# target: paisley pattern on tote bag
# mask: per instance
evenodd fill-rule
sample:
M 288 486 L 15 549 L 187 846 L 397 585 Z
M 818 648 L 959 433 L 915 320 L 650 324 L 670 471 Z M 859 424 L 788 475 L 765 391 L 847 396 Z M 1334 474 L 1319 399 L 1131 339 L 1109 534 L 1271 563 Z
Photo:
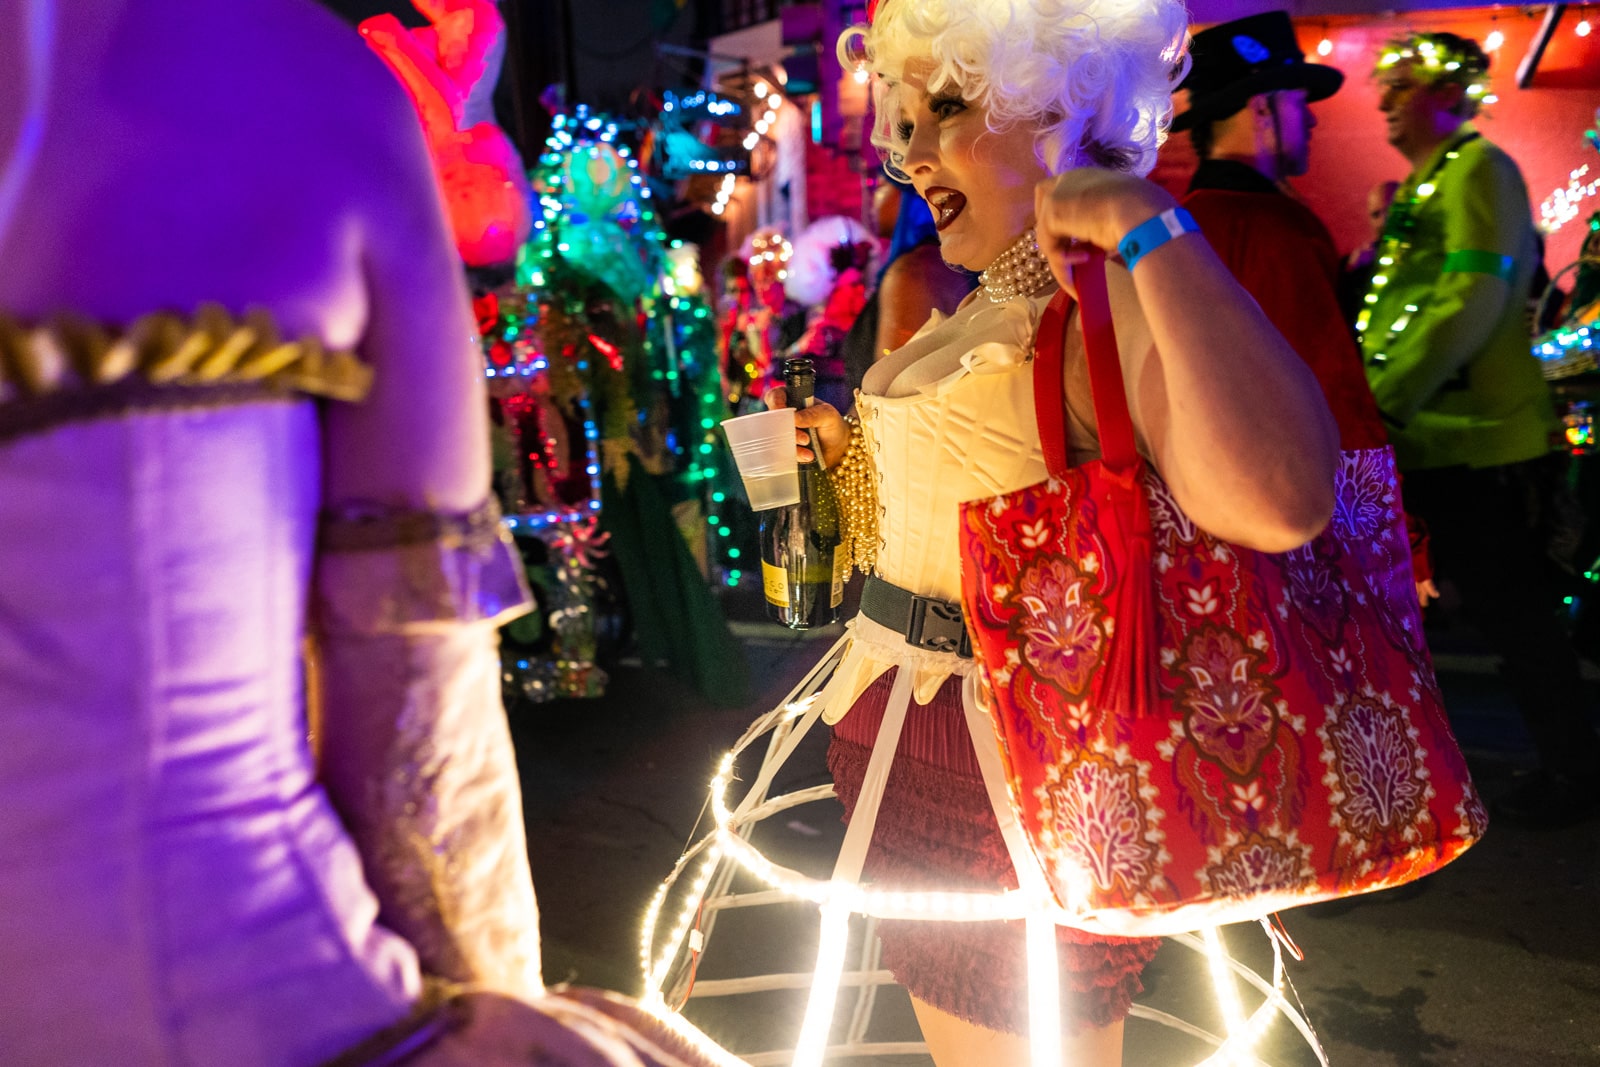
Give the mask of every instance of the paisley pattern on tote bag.
M 1087 930 L 1145 936 L 1258 917 L 1280 908 L 1398 885 L 1439 868 L 1480 838 L 1488 822 L 1446 720 L 1421 628 L 1390 449 L 1345 453 L 1339 470 L 1334 518 L 1319 537 L 1296 551 L 1273 555 L 1234 547 L 1202 532 L 1182 512 L 1157 474 L 1141 464 L 1131 480 L 1092 462 L 1020 491 L 963 505 L 964 603 L 1009 778 L 1013 804 L 1062 906 Z M 1098 696 L 1120 641 L 1140 641 L 1156 658 L 1151 705 L 1111 716 Z M 1130 623 L 1116 616 L 1124 582 L 1148 583 L 1152 607 Z M 1148 537 L 1149 566 L 1131 563 L 1130 544 Z

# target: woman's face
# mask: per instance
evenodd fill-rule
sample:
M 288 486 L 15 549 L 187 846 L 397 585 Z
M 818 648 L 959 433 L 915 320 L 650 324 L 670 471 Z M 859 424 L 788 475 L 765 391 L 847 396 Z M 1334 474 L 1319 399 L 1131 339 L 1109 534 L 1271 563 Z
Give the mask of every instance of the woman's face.
M 910 176 L 917 192 L 929 203 L 939 234 L 943 259 L 976 272 L 987 267 L 1033 223 L 1035 185 L 1050 175 L 1034 154 L 1035 130 L 1020 126 L 999 134 L 988 130 L 986 110 L 978 103 L 966 101 L 955 87 L 929 92 L 925 76 L 912 67 L 899 87 L 898 134 L 906 143 L 903 170 Z

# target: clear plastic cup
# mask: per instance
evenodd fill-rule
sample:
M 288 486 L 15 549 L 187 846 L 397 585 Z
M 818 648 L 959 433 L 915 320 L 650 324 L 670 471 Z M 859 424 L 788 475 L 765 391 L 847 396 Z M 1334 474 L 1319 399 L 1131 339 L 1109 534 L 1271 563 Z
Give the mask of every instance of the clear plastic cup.
M 759 511 L 798 504 L 800 498 L 794 409 L 779 408 L 723 420 L 722 425 L 753 511 Z

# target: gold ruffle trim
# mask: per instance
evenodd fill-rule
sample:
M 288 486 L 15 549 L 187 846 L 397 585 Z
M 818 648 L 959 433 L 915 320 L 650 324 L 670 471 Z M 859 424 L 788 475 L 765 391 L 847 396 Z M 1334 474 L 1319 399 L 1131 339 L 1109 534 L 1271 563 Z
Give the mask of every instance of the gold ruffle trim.
M 350 402 L 363 400 L 372 386 L 373 370 L 349 351 L 329 351 L 315 338 L 283 340 L 266 311 L 251 311 L 239 320 L 218 305 L 204 304 L 191 318 L 164 312 L 145 315 L 123 330 L 114 330 L 68 314 L 31 328 L 0 314 L 0 404 L 138 380 L 157 386 L 203 386 L 253 384 Z

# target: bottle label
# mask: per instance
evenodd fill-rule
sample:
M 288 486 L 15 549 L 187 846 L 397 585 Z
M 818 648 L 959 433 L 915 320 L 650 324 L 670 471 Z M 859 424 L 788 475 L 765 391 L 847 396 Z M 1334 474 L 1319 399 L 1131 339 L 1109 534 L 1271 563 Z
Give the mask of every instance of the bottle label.
M 848 570 L 846 561 L 847 553 L 842 545 L 837 545 L 833 551 L 833 562 L 831 596 L 831 608 L 839 608 L 842 603 L 844 586 Z
M 763 560 L 762 565 L 763 586 L 765 599 L 771 604 L 784 609 L 790 608 L 788 589 L 788 578 L 786 570 Z

